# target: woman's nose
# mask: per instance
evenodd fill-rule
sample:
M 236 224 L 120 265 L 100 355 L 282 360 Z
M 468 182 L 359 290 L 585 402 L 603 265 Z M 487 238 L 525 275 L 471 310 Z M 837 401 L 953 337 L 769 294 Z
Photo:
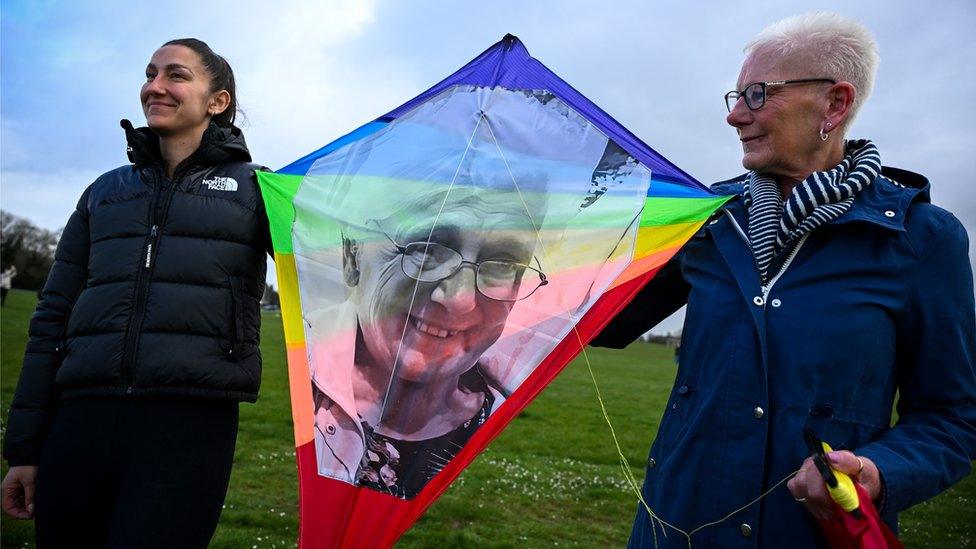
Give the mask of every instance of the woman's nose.
M 143 93 L 147 95 L 160 95 L 165 93 L 165 89 L 162 84 L 162 77 L 158 75 L 147 81 L 143 86 Z
M 459 314 L 469 312 L 477 306 L 477 295 L 475 270 L 473 265 L 462 265 L 460 269 L 449 277 L 438 282 L 431 295 L 431 300 L 444 306 L 450 313 Z
M 726 120 L 729 125 L 737 128 L 746 124 L 750 115 L 750 111 L 747 106 L 744 98 L 740 97 L 734 104 L 732 109 L 727 116 Z

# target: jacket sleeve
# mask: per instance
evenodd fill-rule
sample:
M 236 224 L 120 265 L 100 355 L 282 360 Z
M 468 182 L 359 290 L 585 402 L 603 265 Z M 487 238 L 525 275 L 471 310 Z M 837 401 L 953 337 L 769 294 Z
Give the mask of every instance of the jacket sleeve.
M 29 338 L 19 379 L 11 405 L 4 445 L 4 456 L 11 466 L 37 464 L 43 442 L 58 407 L 59 397 L 55 384 L 55 376 L 62 359 L 62 347 L 71 310 L 87 279 L 90 242 L 87 202 L 91 187 L 84 193 L 62 232 L 55 254 L 54 262 L 29 325 Z
M 687 302 L 690 287 L 681 274 L 681 263 L 684 252 L 679 252 L 661 269 L 591 342 L 592 346 L 622 349 L 628 345 L 676 311 Z
M 885 488 L 882 513 L 898 512 L 934 496 L 966 476 L 976 455 L 976 374 L 974 370 L 976 335 L 973 277 L 968 255 L 968 240 L 965 230 L 956 218 L 946 212 L 922 251 L 905 309 L 898 321 L 897 373 L 899 394 L 897 423 L 882 438 L 857 451 L 873 460 L 881 473 Z

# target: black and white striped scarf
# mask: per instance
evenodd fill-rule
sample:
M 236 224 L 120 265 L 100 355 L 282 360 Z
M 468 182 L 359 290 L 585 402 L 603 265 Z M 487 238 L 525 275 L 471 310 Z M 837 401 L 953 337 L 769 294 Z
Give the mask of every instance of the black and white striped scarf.
M 751 171 L 743 196 L 749 215 L 748 236 L 763 284 L 769 281 L 771 264 L 782 252 L 791 250 L 797 241 L 815 228 L 838 217 L 850 209 L 855 195 L 872 183 L 881 170 L 880 156 L 876 146 L 870 140 L 851 140 L 846 143 L 844 160 L 833 169 L 822 172 L 814 172 L 794 188 L 784 204 L 777 182 L 773 177 Z

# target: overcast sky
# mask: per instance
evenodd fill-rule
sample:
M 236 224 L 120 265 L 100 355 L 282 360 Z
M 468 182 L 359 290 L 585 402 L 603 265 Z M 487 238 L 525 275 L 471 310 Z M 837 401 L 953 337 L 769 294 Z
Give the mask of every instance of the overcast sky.
M 200 37 L 228 59 L 237 73 L 240 102 L 248 117 L 243 129 L 255 160 L 276 169 L 405 102 L 460 67 L 509 32 L 521 37 L 529 52 L 674 163 L 705 183 L 741 174 L 741 149 L 734 132 L 725 122 L 724 93 L 733 87 L 742 59 L 741 47 L 766 25 L 785 16 L 826 8 L 861 20 L 876 35 L 882 59 L 875 90 L 848 135 L 876 141 L 884 163 L 927 174 L 932 183 L 933 202 L 954 211 L 972 235 L 976 226 L 976 32 L 976 1 L 753 2 L 461 2 L 201 2 L 175 1 L 138 6 L 132 2 L 3 2 L 0 33 L 0 207 L 52 230 L 61 228 L 80 194 L 97 175 L 126 162 L 121 117 L 144 125 L 138 95 L 147 61 L 161 43 L 176 37 Z M 679 327 L 674 319 L 661 329 Z

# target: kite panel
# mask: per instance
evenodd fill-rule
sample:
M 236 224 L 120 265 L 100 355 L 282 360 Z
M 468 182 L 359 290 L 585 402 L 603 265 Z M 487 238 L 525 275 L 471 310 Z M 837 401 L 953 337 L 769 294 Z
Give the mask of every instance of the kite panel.
M 301 498 L 301 547 L 390 546 L 523 407 L 527 405 L 635 294 L 724 201 L 658 155 L 589 102 L 506 38 L 459 72 L 406 105 L 274 173 L 258 173 L 271 225 L 287 349 Z M 505 65 L 494 74 L 511 85 L 484 81 L 487 62 Z M 666 168 L 666 175 L 654 174 L 645 160 Z M 544 87 L 522 87 L 516 84 L 551 83 L 560 93 Z

